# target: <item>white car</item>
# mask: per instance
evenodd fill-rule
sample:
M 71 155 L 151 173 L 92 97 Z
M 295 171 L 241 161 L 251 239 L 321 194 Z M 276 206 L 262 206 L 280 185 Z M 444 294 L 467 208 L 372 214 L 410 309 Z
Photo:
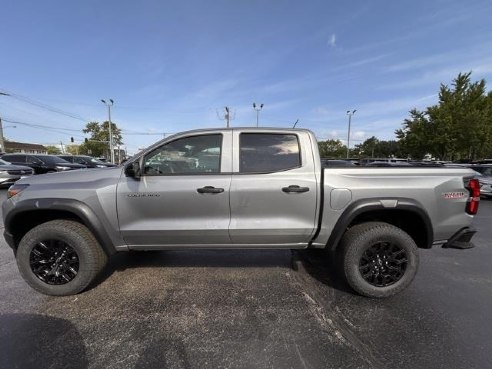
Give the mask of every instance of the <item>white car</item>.
M 15 183 L 18 179 L 24 178 L 33 174 L 33 171 L 30 167 L 14 165 L 1 159 L 0 160 L 0 186 L 5 187 L 9 186 Z

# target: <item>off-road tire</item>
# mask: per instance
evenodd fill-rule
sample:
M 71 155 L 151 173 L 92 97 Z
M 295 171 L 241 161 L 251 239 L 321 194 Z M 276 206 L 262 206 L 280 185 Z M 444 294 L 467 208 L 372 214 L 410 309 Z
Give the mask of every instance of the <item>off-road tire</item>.
M 342 254 L 343 268 L 343 274 L 348 284 L 358 293 L 365 296 L 375 298 L 382 298 L 394 295 L 402 291 L 411 283 L 415 276 L 417 271 L 419 262 L 418 249 L 414 241 L 408 234 L 398 227 L 382 222 L 368 222 L 354 226 L 347 231 L 343 237 L 340 245 Z M 363 276 L 360 269 L 361 258 L 366 251 L 372 247 L 382 243 L 390 243 L 403 250 L 406 255 L 407 262 L 406 267 L 400 279 L 392 284 L 385 286 L 376 286 L 368 282 Z
M 78 222 L 70 220 L 54 220 L 38 225 L 26 233 L 20 242 L 16 254 L 17 265 L 21 275 L 28 284 L 37 291 L 47 295 L 63 296 L 76 294 L 86 289 L 104 267 L 107 261 L 107 256 L 94 236 L 88 228 Z M 69 245 L 77 254 L 79 263 L 78 264 L 79 270 L 75 277 L 67 283 L 55 285 L 49 284 L 43 281 L 37 277 L 31 268 L 30 260 L 31 252 L 36 245 L 47 240 L 59 240 Z

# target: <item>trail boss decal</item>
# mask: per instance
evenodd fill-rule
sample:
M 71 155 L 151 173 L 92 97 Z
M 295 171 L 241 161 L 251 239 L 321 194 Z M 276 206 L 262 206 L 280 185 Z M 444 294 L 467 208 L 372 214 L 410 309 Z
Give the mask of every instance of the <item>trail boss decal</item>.
M 160 197 L 160 194 L 158 193 L 131 193 L 126 196 L 128 197 L 135 198 L 152 197 Z
M 443 198 L 446 199 L 460 199 L 465 197 L 465 193 L 463 192 L 446 192 L 448 193 L 443 193 Z

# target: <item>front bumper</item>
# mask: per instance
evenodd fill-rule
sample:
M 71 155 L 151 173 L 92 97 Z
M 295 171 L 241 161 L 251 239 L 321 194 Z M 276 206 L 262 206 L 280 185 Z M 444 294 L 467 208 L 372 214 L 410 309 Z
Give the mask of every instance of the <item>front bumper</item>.
M 11 248 L 15 250 L 15 242 L 14 237 L 10 232 L 6 231 L 4 231 L 4 237 L 7 243 Z
M 472 227 L 466 227 L 461 229 L 452 236 L 446 243 L 441 246 L 444 248 L 449 248 L 464 249 L 473 248 L 474 244 L 470 241 L 475 233 L 476 233 L 476 229 Z
M 486 183 L 482 183 L 481 181 L 481 185 L 480 192 L 481 196 L 487 197 L 491 197 L 492 195 L 492 184 Z

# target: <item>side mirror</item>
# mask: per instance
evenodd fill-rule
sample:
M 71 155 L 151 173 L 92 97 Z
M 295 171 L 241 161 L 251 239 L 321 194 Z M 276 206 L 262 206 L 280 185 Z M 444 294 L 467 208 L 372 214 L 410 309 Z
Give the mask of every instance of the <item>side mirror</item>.
M 141 176 L 140 169 L 140 165 L 139 161 L 134 161 L 125 167 L 125 174 L 127 177 L 131 177 L 137 179 L 139 179 Z

